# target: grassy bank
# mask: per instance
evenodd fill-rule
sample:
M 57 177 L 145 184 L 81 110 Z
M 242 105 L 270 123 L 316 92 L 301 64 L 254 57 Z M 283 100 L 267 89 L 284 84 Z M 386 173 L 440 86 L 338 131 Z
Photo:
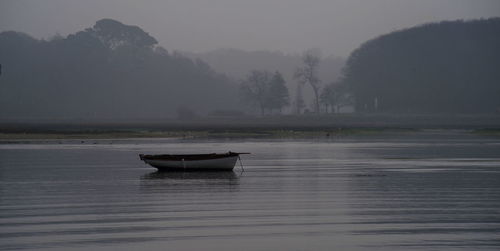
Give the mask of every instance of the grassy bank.
M 473 131 L 474 134 L 486 136 L 493 136 L 500 137 L 500 128 L 487 128 L 483 129 L 477 129 Z
M 353 135 L 374 135 L 384 133 L 408 133 L 418 131 L 414 129 L 392 128 L 335 128 L 327 130 L 240 130 L 193 130 L 187 131 L 183 130 L 161 131 L 108 131 L 104 130 L 98 131 L 55 131 L 45 132 L 41 131 L 33 132 L 18 132 L 0 133 L 0 141 L 19 140 L 52 140 L 75 139 L 117 139 L 140 138 L 178 138 L 182 139 L 203 138 L 318 138 Z
M 483 135 L 498 135 L 500 130 L 482 128 L 500 128 L 500 118 L 499 114 L 473 115 L 422 115 L 400 114 L 336 114 L 334 115 L 280 115 L 260 117 L 245 116 L 239 117 L 226 117 L 216 118 L 212 117 L 198 118 L 190 120 L 165 119 L 151 120 L 101 120 L 97 121 L 63 120 L 45 119 L 47 120 L 0 121 L 0 140 L 45 139 L 111 139 L 136 138 L 280 138 L 330 137 L 340 135 L 372 135 L 384 133 L 408 133 L 420 130 L 435 129 L 462 129 Z

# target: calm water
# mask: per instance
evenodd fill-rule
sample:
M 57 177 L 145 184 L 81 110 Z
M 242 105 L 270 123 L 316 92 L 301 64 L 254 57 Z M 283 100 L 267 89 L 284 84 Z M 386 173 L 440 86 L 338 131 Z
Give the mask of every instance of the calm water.
M 475 136 L 459 132 L 427 132 L 408 135 L 377 137 L 292 140 L 101 140 L 0 144 L 0 249 L 95 250 L 300 250 L 399 250 L 500 249 L 500 139 Z M 224 152 L 229 150 L 254 153 L 243 157 L 244 173 L 239 166 L 231 173 L 158 173 L 138 160 L 138 153 Z

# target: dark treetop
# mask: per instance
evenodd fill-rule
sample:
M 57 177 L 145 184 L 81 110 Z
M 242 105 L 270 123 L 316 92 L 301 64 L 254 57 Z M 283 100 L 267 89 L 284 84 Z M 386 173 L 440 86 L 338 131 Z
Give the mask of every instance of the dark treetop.
M 351 54 L 346 64 L 342 82 L 348 86 L 355 97 L 357 111 L 366 112 L 452 113 L 491 113 L 497 111 L 500 107 L 500 17 L 485 20 L 444 22 L 424 25 L 384 35 L 369 41 L 365 43 Z

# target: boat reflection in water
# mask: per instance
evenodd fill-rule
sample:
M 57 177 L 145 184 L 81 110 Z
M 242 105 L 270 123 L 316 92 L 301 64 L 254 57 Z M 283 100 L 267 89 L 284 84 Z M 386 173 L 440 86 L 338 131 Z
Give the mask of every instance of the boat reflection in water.
M 144 179 L 153 180 L 165 180 L 169 179 L 178 180 L 237 180 L 238 178 L 235 172 L 231 171 L 225 172 L 214 172 L 210 171 L 202 172 L 204 171 L 194 172 L 182 172 L 160 171 L 157 171 L 150 173 L 143 176 Z
M 220 190 L 235 189 L 239 184 L 239 176 L 242 174 L 237 174 L 233 171 L 223 172 L 215 172 L 211 171 L 201 172 L 175 172 L 155 171 L 157 172 L 152 172 L 141 177 L 141 188 L 150 191 L 160 191 L 165 192 L 182 191 L 186 192 L 191 190 L 195 191 L 206 190 Z

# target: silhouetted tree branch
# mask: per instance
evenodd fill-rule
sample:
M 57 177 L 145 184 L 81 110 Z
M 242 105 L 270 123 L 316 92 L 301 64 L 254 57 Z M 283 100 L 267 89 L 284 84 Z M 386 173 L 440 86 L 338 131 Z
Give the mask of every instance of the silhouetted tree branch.
M 320 57 L 315 54 L 314 50 L 309 50 L 304 53 L 302 60 L 303 64 L 302 67 L 297 68 L 293 77 L 298 80 L 301 85 L 309 84 L 313 90 L 315 97 L 315 112 L 319 114 L 319 94 L 321 86 L 320 85 L 320 81 L 318 77 L 318 70 L 320 62 Z

